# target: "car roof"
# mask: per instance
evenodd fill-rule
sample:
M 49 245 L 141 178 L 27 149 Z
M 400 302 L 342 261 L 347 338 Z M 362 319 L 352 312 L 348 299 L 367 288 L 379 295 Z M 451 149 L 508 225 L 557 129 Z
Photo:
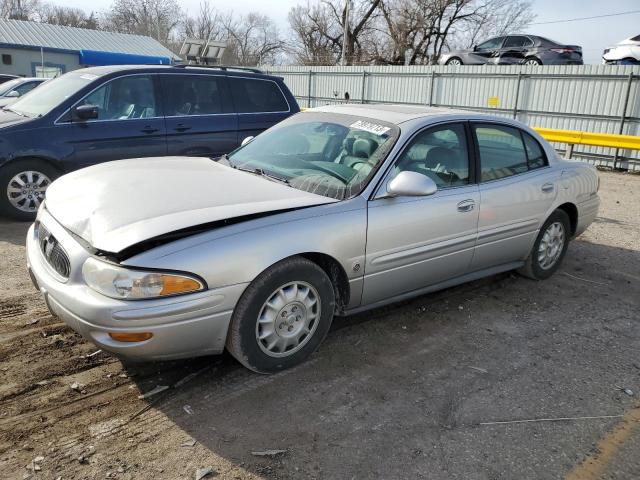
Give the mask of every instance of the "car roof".
M 384 121 L 398 125 L 405 122 L 419 118 L 449 115 L 462 115 L 468 117 L 473 117 L 484 116 L 484 114 L 458 109 L 412 105 L 384 104 L 341 104 L 339 105 L 330 105 L 309 109 L 306 111 L 333 113 L 358 116 Z
M 89 67 L 73 71 L 75 72 L 91 74 L 101 76 L 114 73 L 132 71 L 142 71 L 154 73 L 163 72 L 187 72 L 210 73 L 220 75 L 233 75 L 242 74 L 242 76 L 249 76 L 275 78 L 279 78 L 249 67 L 220 66 L 214 67 L 192 65 L 152 65 L 146 64 L 144 65 L 114 65 Z

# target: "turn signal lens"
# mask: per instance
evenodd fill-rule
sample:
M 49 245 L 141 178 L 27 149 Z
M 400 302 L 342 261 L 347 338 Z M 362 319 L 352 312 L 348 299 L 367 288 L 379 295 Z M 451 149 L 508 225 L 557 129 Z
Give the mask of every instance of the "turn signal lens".
M 88 286 L 94 290 L 108 297 L 120 299 L 145 299 L 189 293 L 204 290 L 205 286 L 202 282 L 191 276 L 172 273 L 136 270 L 122 267 L 90 256 L 85 262 L 82 270 L 84 279 Z
M 112 332 L 108 335 L 114 340 L 122 342 L 139 342 L 147 340 L 152 338 L 153 334 L 149 332 L 129 333 L 131 332 Z

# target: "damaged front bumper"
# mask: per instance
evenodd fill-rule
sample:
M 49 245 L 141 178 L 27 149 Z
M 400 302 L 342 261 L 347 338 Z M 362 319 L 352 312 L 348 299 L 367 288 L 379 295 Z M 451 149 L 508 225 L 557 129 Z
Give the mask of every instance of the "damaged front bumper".
M 27 265 L 35 285 L 42 294 L 50 311 L 74 330 L 103 349 L 119 356 L 140 360 L 163 360 L 221 353 L 225 346 L 227 331 L 235 305 L 248 284 L 238 284 L 191 294 L 167 298 L 131 301 L 121 300 L 106 297 L 90 289 L 84 282 L 81 271 L 83 263 L 91 254 L 66 231 L 46 210 L 41 210 L 38 220 L 64 249 L 69 258 L 69 278 L 62 278 L 53 268 L 42 252 L 35 225 L 30 228 L 27 237 Z M 111 338 L 110 333 L 151 333 L 152 337 L 144 341 L 130 342 L 117 341 Z

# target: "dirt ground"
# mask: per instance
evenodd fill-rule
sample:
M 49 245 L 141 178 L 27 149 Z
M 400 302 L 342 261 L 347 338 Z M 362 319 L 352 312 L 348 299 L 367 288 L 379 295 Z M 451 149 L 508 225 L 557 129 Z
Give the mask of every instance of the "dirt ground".
M 596 223 L 571 246 L 562 269 L 548 281 L 538 283 L 507 273 L 349 318 L 337 319 L 324 345 L 304 366 L 272 376 L 259 376 L 244 369 L 227 355 L 170 363 L 126 365 L 85 341 L 50 314 L 29 281 L 24 264 L 24 238 L 28 225 L 0 220 L 0 477 L 10 479 L 194 479 L 198 469 L 211 467 L 209 478 L 428 479 L 639 479 L 640 471 L 640 176 L 601 172 L 603 205 Z M 137 397 L 159 386 L 170 387 L 162 393 L 143 399 Z

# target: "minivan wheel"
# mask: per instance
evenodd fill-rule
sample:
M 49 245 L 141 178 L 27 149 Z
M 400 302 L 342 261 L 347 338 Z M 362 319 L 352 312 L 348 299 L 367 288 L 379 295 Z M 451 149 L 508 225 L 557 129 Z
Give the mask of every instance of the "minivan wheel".
M 542 280 L 550 277 L 560 266 L 566 253 L 571 234 L 570 225 L 570 220 L 567 214 L 561 210 L 555 210 L 542 226 L 534 244 L 532 250 L 523 267 L 517 271 L 528 278 L 538 280 Z
M 58 172 L 46 162 L 36 159 L 31 160 L 17 160 L 0 169 L 0 214 L 6 215 L 19 220 L 33 220 L 41 203 L 45 197 L 45 192 L 47 188 L 57 176 Z
M 273 373 L 299 364 L 315 351 L 328 333 L 333 317 L 335 305 L 335 298 L 333 286 L 327 274 L 316 264 L 302 257 L 291 257 L 272 266 L 259 275 L 246 289 L 235 308 L 230 326 L 226 345 L 228 350 L 238 361 L 251 370 L 261 373 Z

